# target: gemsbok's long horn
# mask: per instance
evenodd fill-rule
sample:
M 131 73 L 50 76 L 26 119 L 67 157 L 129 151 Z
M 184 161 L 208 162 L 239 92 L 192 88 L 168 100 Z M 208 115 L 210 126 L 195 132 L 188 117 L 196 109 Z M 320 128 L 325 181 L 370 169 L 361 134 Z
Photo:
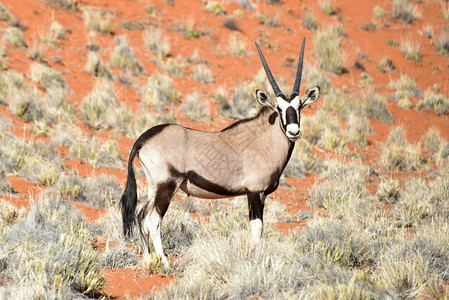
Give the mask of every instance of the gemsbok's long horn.
M 281 96 L 283 94 L 276 82 L 265 59 L 263 54 L 257 42 L 255 42 L 261 61 L 269 81 L 271 85 L 276 96 L 277 97 Z
M 304 37 L 302 44 L 301 50 L 298 63 L 296 76 L 295 81 L 292 92 L 292 98 L 294 97 L 293 95 L 299 95 L 301 81 L 302 75 L 303 63 L 304 53 L 305 43 L 305 39 Z

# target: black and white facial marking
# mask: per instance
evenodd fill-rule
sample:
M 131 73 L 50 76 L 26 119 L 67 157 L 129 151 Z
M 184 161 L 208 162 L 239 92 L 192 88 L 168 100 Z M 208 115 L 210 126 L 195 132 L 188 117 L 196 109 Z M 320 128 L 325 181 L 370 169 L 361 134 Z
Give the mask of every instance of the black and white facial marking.
M 277 110 L 279 114 L 282 128 L 289 140 L 293 142 L 300 138 L 301 133 L 300 130 L 300 100 L 298 96 L 296 96 L 290 101 L 284 99 L 284 97 L 277 97 Z
M 283 95 L 276 97 L 276 100 L 272 99 L 268 92 L 260 90 L 256 90 L 256 96 L 259 103 L 264 106 L 268 106 L 277 111 L 280 117 L 280 125 L 286 136 L 289 140 L 293 142 L 299 139 L 301 135 L 300 126 L 300 115 L 302 108 L 309 104 L 316 102 L 319 98 L 320 90 L 318 86 L 308 89 L 303 97 L 301 99 L 298 95 L 294 95 L 290 100 Z

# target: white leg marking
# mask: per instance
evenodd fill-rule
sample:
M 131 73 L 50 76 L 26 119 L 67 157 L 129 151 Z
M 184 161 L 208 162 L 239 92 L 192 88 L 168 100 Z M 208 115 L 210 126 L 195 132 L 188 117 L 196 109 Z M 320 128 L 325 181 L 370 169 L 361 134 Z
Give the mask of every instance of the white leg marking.
M 253 239 L 253 241 L 258 242 L 260 241 L 262 235 L 263 229 L 263 225 L 262 221 L 258 218 L 250 221 L 250 226 Z
M 163 250 L 161 238 L 161 226 L 162 220 L 160 216 L 155 207 L 154 207 L 150 211 L 145 221 L 147 228 L 149 228 L 150 235 L 152 240 L 156 255 L 160 256 L 165 267 L 169 268 L 169 264 L 167 258 L 164 253 Z

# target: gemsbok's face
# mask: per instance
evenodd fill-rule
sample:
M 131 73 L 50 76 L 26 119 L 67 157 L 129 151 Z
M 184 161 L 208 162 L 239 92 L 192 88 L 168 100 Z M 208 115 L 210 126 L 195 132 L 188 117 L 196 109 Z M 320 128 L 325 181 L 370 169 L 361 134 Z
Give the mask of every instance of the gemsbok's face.
M 299 139 L 301 135 L 300 126 L 300 112 L 306 105 L 317 101 L 320 93 L 320 89 L 318 86 L 308 89 L 302 98 L 299 97 L 299 93 L 302 73 L 303 62 L 305 42 L 305 38 L 304 38 L 301 49 L 294 86 L 290 97 L 288 98 L 282 93 L 275 80 L 272 74 L 261 50 L 256 41 L 256 46 L 263 66 L 276 97 L 275 100 L 271 98 L 268 92 L 260 90 L 256 90 L 256 98 L 261 105 L 270 107 L 274 110 L 278 112 L 280 120 L 280 125 L 286 136 L 292 143 Z
M 255 91 L 258 102 L 262 105 L 271 107 L 273 110 L 278 112 L 280 121 L 280 125 L 287 138 L 293 143 L 301 137 L 300 125 L 301 111 L 306 105 L 317 101 L 320 93 L 320 88 L 317 86 L 307 90 L 301 100 L 298 95 L 295 95 L 289 99 L 283 95 L 276 97 L 276 100 L 272 99 L 268 92 L 260 90 Z

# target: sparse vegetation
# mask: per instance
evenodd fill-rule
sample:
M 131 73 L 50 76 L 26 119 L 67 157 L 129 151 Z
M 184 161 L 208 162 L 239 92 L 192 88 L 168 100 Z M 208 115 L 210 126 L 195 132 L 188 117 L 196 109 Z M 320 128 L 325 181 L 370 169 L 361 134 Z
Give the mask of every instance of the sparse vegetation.
M 92 52 L 89 53 L 88 61 L 86 65 L 86 71 L 92 75 L 94 76 L 111 80 L 113 78 L 112 74 L 106 67 L 101 59 L 96 53 Z
M 388 72 L 392 72 L 395 68 L 395 67 L 391 59 L 386 57 L 383 57 L 377 66 L 377 69 L 382 72 L 384 73 Z
M 395 47 L 399 46 L 399 42 L 392 39 L 389 39 L 386 41 L 387 45 Z
M 361 114 L 388 123 L 392 123 L 393 117 L 386 107 L 385 99 L 378 95 L 368 93 L 351 97 L 345 94 L 334 92 L 325 97 L 323 103 L 323 109 L 327 111 L 333 111 L 343 116 L 347 116 L 350 112 Z
M 314 16 L 310 13 L 307 13 L 302 20 L 303 26 L 308 29 L 312 31 L 315 31 L 319 29 L 319 26 Z
M 449 99 L 444 96 L 445 95 L 440 94 L 436 94 L 429 90 L 425 93 L 423 100 L 419 101 L 417 105 L 417 109 L 423 109 L 431 111 L 434 111 L 441 115 L 443 115 L 449 112 Z
M 381 166 L 389 170 L 394 169 L 404 171 L 409 171 L 416 168 L 420 166 L 425 162 L 421 147 L 419 144 L 413 145 L 409 144 L 405 137 L 405 134 L 403 129 L 399 127 L 395 127 L 390 133 L 388 143 L 388 147 L 384 148 L 380 162 Z
M 383 21 L 384 17 L 385 19 L 386 13 L 380 6 L 375 6 L 373 9 L 373 13 L 376 17 L 382 19 Z
M 90 30 L 96 31 L 102 33 L 108 34 L 112 34 L 113 32 L 113 24 L 110 18 L 103 18 L 99 12 L 92 10 L 88 9 L 84 9 L 84 18 L 87 28 Z
M 439 55 L 444 56 L 449 56 L 449 33 L 447 32 L 443 33 L 442 33 L 439 38 L 437 43 L 435 45 Z
M 208 1 L 205 7 L 208 11 L 216 15 L 223 15 L 225 12 L 225 10 L 223 6 L 220 2 L 216 1 Z
M 154 74 L 149 77 L 145 86 L 141 90 L 141 96 L 145 105 L 161 110 L 167 104 L 171 104 L 177 101 L 180 96 L 178 94 L 175 89 L 174 84 L 170 77 L 166 75 L 158 74 Z
M 420 51 L 420 45 L 415 43 L 409 38 L 404 41 L 402 41 L 401 50 L 405 55 L 407 60 L 414 60 L 418 62 L 422 62 L 422 57 Z
M 9 284 L 1 288 L 2 295 L 8 298 L 73 298 L 81 295 L 92 297 L 101 290 L 105 283 L 99 262 L 100 254 L 92 245 L 92 237 L 87 229 L 87 225 L 78 211 L 66 203 L 56 199 L 40 200 L 31 207 L 29 212 L 25 215 L 20 216 L 13 222 L 2 224 L 2 239 L 0 239 L 1 247 L 2 266 L 1 274 L 2 278 L 8 278 Z
M 334 1 L 332 0 L 328 0 L 326 1 L 320 1 L 319 5 L 320 5 L 321 10 L 326 14 L 330 16 L 336 13 L 334 5 Z
M 133 51 L 129 47 L 125 36 L 121 36 L 116 39 L 116 45 L 111 55 L 110 61 L 112 65 L 123 69 L 130 72 L 135 75 L 141 74 L 144 70 L 138 61 L 136 56 Z
M 208 84 L 213 83 L 213 77 L 210 68 L 209 68 L 205 65 L 200 65 L 202 64 L 194 66 L 192 73 L 192 76 L 194 80 L 198 80 L 199 81 L 203 84 Z
M 409 3 L 409 0 L 393 0 L 393 12 L 392 14 L 394 19 L 398 19 L 402 21 L 403 23 L 408 24 L 409 24 L 415 21 L 419 16 L 419 14 L 417 8 L 413 5 Z
M 163 32 L 158 28 L 150 27 L 150 29 L 144 31 L 143 36 L 143 38 L 145 42 L 145 44 L 149 51 L 159 54 L 162 56 L 168 56 L 170 52 L 171 48 L 169 40 L 166 36 L 163 36 Z
M 77 158 L 80 158 L 86 161 L 96 168 L 99 166 L 103 166 L 111 168 L 119 168 L 123 167 L 124 162 L 119 151 L 118 143 L 114 140 L 109 140 L 102 142 L 95 138 L 86 136 L 82 138 L 75 139 L 69 148 L 69 154 Z
M 33 63 L 30 67 L 30 75 L 33 80 L 40 84 L 42 88 L 46 89 L 55 88 L 59 88 L 68 89 L 68 85 L 61 72 L 53 69 L 46 65 L 39 63 Z
M 24 49 L 27 47 L 24 40 L 23 33 L 19 28 L 15 27 L 12 26 L 7 29 L 3 37 L 3 40 L 7 43 L 15 47 Z
M 6 9 L 2 3 L 0 3 L 0 20 L 1 20 L 13 23 L 16 22 L 16 18 Z
M 246 51 L 246 43 L 236 35 L 232 35 L 229 40 L 229 47 L 232 53 L 237 56 L 242 57 L 245 55 Z
M 337 27 L 333 27 L 325 31 L 321 31 L 317 33 L 314 37 L 314 41 L 315 45 L 314 52 L 317 59 L 317 63 L 319 67 L 323 69 L 334 73 L 339 74 L 343 73 L 344 69 L 344 58 L 341 52 L 341 40 L 339 31 Z
M 201 101 L 202 96 L 198 93 L 194 93 L 186 97 L 185 101 L 181 107 L 182 113 L 187 117 L 197 122 L 200 122 L 205 120 L 210 119 L 210 110 L 208 106 L 207 102 Z

